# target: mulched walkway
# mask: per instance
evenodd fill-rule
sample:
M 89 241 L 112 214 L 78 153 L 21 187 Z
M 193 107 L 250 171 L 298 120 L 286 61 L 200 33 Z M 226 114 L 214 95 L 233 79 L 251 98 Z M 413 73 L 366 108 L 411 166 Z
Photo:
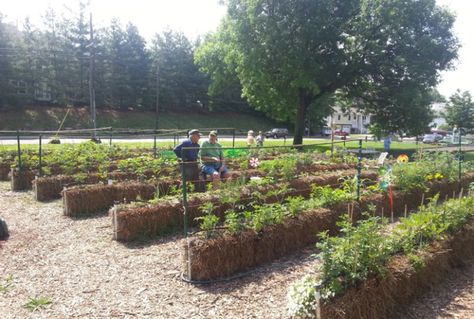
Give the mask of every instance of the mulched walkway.
M 32 192 L 10 193 L 8 182 L 0 182 L 0 216 L 6 219 L 11 233 L 9 240 L 0 243 L 0 312 L 2 319 L 27 318 L 286 318 L 286 295 L 289 284 L 309 273 L 313 273 L 317 261 L 312 256 L 315 250 L 310 247 L 293 255 L 255 270 L 240 278 L 208 285 L 193 285 L 182 281 L 180 277 L 182 236 L 174 236 L 142 243 L 124 244 L 112 240 L 111 218 L 106 215 L 87 218 L 73 219 L 62 215 L 61 200 L 44 203 L 34 201 Z M 474 318 L 474 260 L 471 266 L 457 272 L 445 283 L 416 303 L 400 318 Z M 52 303 L 34 312 L 26 308 L 25 304 L 33 298 L 42 297 Z M 10 275 L 13 280 L 5 292 L 1 289 Z

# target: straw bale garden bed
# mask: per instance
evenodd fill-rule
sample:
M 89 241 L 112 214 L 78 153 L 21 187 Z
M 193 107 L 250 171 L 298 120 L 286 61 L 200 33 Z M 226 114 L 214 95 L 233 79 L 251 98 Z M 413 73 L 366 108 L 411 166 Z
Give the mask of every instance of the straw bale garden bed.
M 474 317 L 473 264 L 473 199 L 468 195 L 474 176 L 469 165 L 463 166 L 462 180 L 458 180 L 454 159 L 439 156 L 421 159 L 419 163 L 395 164 L 391 170 L 364 169 L 360 192 L 361 200 L 357 203 L 354 163 L 336 171 L 310 172 L 296 166 L 286 172 L 284 166 L 274 171 L 260 171 L 259 179 L 248 179 L 234 191 L 239 197 L 223 193 L 189 194 L 189 205 L 196 205 L 196 215 L 188 215 L 190 235 L 186 237 L 180 232 L 157 232 L 136 237 L 134 241 L 123 243 L 114 240 L 113 216 L 96 214 L 72 219 L 63 214 L 62 200 L 36 202 L 31 191 L 11 192 L 9 182 L 0 182 L 0 215 L 8 224 L 10 238 L 0 242 L 0 312 L 3 318 L 287 318 L 290 313 L 310 317 L 321 311 L 322 318 L 428 318 L 445 317 L 470 318 Z M 179 194 L 154 198 L 150 202 L 139 201 L 134 204 L 139 211 L 171 202 L 179 206 Z M 353 269 L 351 261 L 374 251 L 378 252 L 376 260 L 368 263 L 371 267 Z M 401 311 L 399 305 L 405 305 L 421 292 L 436 284 L 435 288 L 413 305 Z M 217 279 L 221 279 L 208 284 L 190 283 L 185 281 Z M 244 194 L 256 196 L 250 201 L 241 201 Z M 189 263 L 190 258 L 199 258 L 200 253 L 203 258 L 196 264 Z M 339 253 L 348 259 L 337 258 L 330 253 Z M 157 191 L 152 186 L 142 196 Z M 184 222 L 179 210 L 177 223 Z

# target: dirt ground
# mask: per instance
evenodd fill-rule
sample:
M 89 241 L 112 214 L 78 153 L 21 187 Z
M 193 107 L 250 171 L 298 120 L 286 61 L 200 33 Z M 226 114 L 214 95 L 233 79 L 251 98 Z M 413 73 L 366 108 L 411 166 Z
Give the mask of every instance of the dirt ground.
M 240 278 L 207 285 L 192 285 L 180 279 L 182 236 L 175 236 L 144 243 L 122 244 L 112 240 L 112 230 L 110 217 L 103 215 L 96 217 L 73 219 L 62 215 L 61 200 L 44 203 L 34 201 L 32 192 L 12 193 L 7 182 L 0 182 L 0 216 L 7 221 L 10 232 L 10 239 L 0 243 L 0 315 L 1 319 L 22 318 L 286 318 L 286 297 L 288 285 L 308 273 L 313 273 L 317 261 L 312 256 L 315 250 L 310 247 L 293 255 L 257 269 Z M 396 318 L 474 318 L 474 260 L 470 265 L 453 273 L 452 277 L 416 302 Z M 30 300 L 43 298 L 52 302 L 35 312 L 25 306 Z M 13 278 L 8 287 L 2 290 L 7 285 L 9 277 Z

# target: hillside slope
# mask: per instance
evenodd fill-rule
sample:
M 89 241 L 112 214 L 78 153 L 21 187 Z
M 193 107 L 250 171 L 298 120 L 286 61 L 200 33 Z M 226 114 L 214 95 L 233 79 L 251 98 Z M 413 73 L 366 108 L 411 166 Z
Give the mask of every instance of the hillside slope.
M 0 111 L 0 130 L 55 130 L 59 128 L 60 124 L 64 119 L 63 129 L 67 128 L 71 129 L 86 128 L 91 128 L 90 115 L 87 108 L 71 108 L 66 117 L 67 108 L 41 107 L 11 111 Z M 201 112 L 197 113 L 181 112 L 170 112 L 160 114 L 159 119 L 159 128 L 164 129 L 182 128 L 184 129 L 196 127 L 201 128 L 227 127 L 242 130 L 266 130 L 272 127 L 281 126 L 269 119 L 248 114 L 242 114 L 229 112 L 221 113 L 217 113 Z M 154 128 L 155 124 L 155 113 L 132 110 L 126 111 L 121 111 L 109 109 L 104 110 L 102 109 L 97 111 L 97 127 L 130 128 L 138 129 L 143 128 Z

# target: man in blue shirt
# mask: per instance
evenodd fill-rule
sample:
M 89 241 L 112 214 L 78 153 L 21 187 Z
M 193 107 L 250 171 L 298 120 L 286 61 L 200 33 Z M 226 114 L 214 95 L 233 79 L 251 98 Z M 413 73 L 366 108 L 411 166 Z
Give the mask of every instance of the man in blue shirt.
M 195 187 L 195 190 L 200 191 L 201 189 L 199 179 L 198 155 L 200 146 L 198 143 L 201 135 L 198 129 L 194 129 L 188 132 L 189 138 L 185 140 L 179 145 L 174 148 L 174 152 L 179 159 L 180 157 L 182 167 L 184 170 L 186 181 L 192 181 Z

